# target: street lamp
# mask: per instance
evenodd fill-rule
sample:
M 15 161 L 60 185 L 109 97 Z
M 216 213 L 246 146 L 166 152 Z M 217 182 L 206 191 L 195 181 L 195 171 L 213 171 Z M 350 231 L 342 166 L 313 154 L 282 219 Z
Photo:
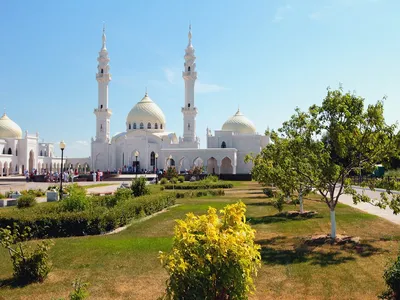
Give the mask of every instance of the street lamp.
M 157 152 L 155 155 L 155 162 L 156 176 L 156 184 L 158 184 L 158 180 L 157 167 L 157 160 L 159 155 L 158 154 Z
M 172 172 L 172 167 L 171 163 L 172 159 L 172 155 L 169 155 L 168 160 L 169 158 L 169 168 L 171 168 L 171 174 Z M 173 191 L 174 189 L 174 182 L 173 184 Z
M 134 154 L 136 159 L 135 166 L 136 173 L 136 177 L 137 179 L 138 168 L 137 159 L 139 155 L 139 152 L 136 150 Z
M 62 188 L 63 172 L 63 152 L 66 146 L 65 142 L 63 141 L 61 141 L 59 145 L 61 152 L 61 162 L 60 179 L 60 200 L 62 200 L 63 192 Z

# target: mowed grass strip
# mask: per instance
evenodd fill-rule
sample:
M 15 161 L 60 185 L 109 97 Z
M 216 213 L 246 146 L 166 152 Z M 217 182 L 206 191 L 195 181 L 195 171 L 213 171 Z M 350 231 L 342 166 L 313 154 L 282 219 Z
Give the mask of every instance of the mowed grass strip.
M 247 220 L 257 232 L 256 238 L 261 247 L 263 265 L 255 281 L 257 290 L 251 299 L 374 299 L 384 288 L 382 273 L 387 262 L 397 254 L 400 237 L 400 227 L 387 221 L 341 204 L 337 206 L 337 223 L 338 233 L 361 237 L 360 246 L 307 246 L 304 242 L 305 238 L 312 235 L 330 233 L 329 209 L 314 195 L 305 199 L 305 209 L 319 211 L 317 216 L 307 219 L 297 218 L 293 219 L 277 216 L 277 211 L 262 193 L 262 188 L 256 184 L 244 182 L 237 189 L 222 197 L 182 198 L 177 201 L 179 205 L 144 221 L 134 223 L 124 231 L 114 235 L 54 239 L 55 245 L 50 252 L 53 268 L 48 279 L 43 284 L 35 284 L 20 288 L 14 288 L 9 280 L 12 275 L 12 267 L 7 253 L 1 248 L 0 253 L 0 296 L 6 299 L 46 299 L 66 297 L 71 290 L 71 282 L 78 276 L 90 283 L 91 299 L 157 299 L 164 289 L 167 276 L 158 259 L 158 251 L 168 251 L 171 247 L 175 220 L 184 218 L 189 211 L 198 214 L 205 213 L 209 206 L 220 209 L 228 203 L 232 203 L 242 199 L 247 205 Z M 284 211 L 299 209 L 292 205 L 285 205 Z

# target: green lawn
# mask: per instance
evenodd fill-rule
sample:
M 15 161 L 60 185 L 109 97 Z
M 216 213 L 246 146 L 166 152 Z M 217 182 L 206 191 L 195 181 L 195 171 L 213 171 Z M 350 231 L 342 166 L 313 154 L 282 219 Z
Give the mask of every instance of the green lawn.
M 395 257 L 399 246 L 400 234 L 400 227 L 377 217 L 366 214 L 344 205 L 338 205 L 337 212 L 338 233 L 352 235 L 361 237 L 361 243 L 358 247 L 334 246 L 329 245 L 310 247 L 304 245 L 304 237 L 329 232 L 329 211 L 325 205 L 314 198 L 305 200 L 305 209 L 320 212 L 316 217 L 308 219 L 290 219 L 275 216 L 277 212 L 263 195 L 259 186 L 252 183 L 242 183 L 222 197 L 208 197 L 188 199 L 178 199 L 179 205 L 144 221 L 134 223 L 124 231 L 113 235 L 55 239 L 55 244 L 50 253 L 53 267 L 48 279 L 43 284 L 34 284 L 24 287 L 14 287 L 10 282 L 12 267 L 7 252 L 0 248 L 0 299 L 48 299 L 66 297 L 71 290 L 71 282 L 78 276 L 89 282 L 90 299 L 155 299 L 162 294 L 167 277 L 157 258 L 159 251 L 168 251 L 172 244 L 174 220 L 183 218 L 187 212 L 204 213 L 209 206 L 220 208 L 241 198 L 247 205 L 247 220 L 257 231 L 257 242 L 262 245 L 262 255 L 263 265 L 255 282 L 257 290 L 251 299 L 374 299 L 384 288 L 382 273 L 388 260 Z M 285 210 L 293 210 L 294 206 L 286 206 Z

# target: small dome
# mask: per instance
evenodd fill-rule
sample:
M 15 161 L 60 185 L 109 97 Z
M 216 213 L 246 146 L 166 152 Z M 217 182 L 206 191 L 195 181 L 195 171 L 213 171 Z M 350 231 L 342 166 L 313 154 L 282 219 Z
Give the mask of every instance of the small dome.
M 247 134 L 253 134 L 257 131 L 253 123 L 248 119 L 238 110 L 235 115 L 231 117 L 223 124 L 222 129 L 224 131 L 232 131 L 236 133 Z
M 147 124 L 150 123 L 151 125 L 151 129 L 156 129 L 154 124 L 157 124 L 158 129 L 164 129 L 159 127 L 160 125 L 165 126 L 165 118 L 164 114 L 158 105 L 151 100 L 146 93 L 143 99 L 134 106 L 129 113 L 127 117 L 127 124 L 131 124 L 136 123 L 137 129 L 139 129 L 139 124 L 142 123 L 144 124 L 144 128 L 147 128 Z
M 22 131 L 18 124 L 17 124 L 13 121 L 4 113 L 4 114 L 0 119 L 0 138 L 5 139 L 10 139 L 8 138 L 15 139 L 21 139 L 22 137 Z

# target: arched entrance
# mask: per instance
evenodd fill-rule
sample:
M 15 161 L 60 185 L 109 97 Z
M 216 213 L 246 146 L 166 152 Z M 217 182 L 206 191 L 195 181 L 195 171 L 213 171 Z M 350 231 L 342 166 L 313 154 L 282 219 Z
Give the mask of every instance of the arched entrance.
M 29 153 L 29 157 L 28 170 L 29 172 L 33 172 L 33 168 L 35 167 L 34 162 L 34 153 L 32 149 Z
M 232 163 L 230 158 L 226 157 L 221 161 L 220 173 L 223 174 L 233 174 L 233 168 Z
M 178 171 L 181 173 L 183 173 L 190 170 L 190 164 L 189 160 L 185 157 L 183 157 L 179 160 L 178 167 Z
M 155 153 L 153 150 L 150 155 L 150 164 L 151 168 L 153 171 L 154 172 L 156 168 L 155 163 Z
M 210 174 L 219 174 L 218 166 L 217 161 L 214 157 L 212 157 L 208 159 L 207 164 L 207 173 Z

